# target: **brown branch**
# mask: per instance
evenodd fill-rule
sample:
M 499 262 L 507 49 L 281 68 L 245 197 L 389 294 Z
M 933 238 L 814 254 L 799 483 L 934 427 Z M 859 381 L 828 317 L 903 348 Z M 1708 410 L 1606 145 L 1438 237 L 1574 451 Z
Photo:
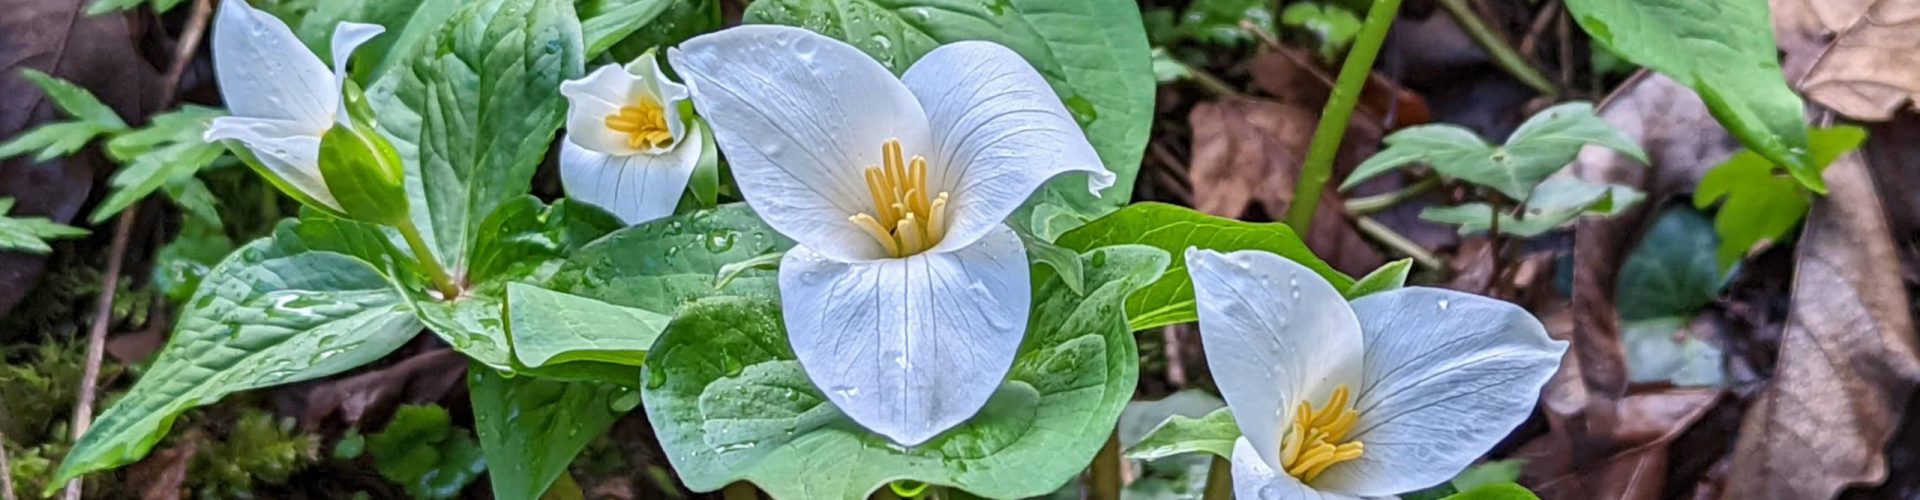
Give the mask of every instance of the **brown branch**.
M 1558 19 L 1559 2 L 1549 2 L 1536 16 L 1530 24 L 1529 30 L 1523 37 L 1517 48 L 1518 53 L 1531 57 L 1534 53 L 1540 36 L 1550 27 L 1552 22 Z
M 5 441 L 4 433 L 0 433 L 0 500 L 17 500 L 14 491 L 13 484 L 11 478 L 11 467 L 5 447 Z
M 140 204 L 136 203 L 125 209 L 118 218 L 109 253 L 103 287 L 96 304 L 94 320 L 90 328 L 86 359 L 71 423 L 73 439 L 77 444 L 90 426 L 97 397 L 98 380 L 104 355 L 106 335 L 111 322 L 112 308 L 134 222 L 138 215 Z M 178 86 L 188 63 L 197 49 L 211 17 L 212 8 L 210 0 L 195 0 L 189 22 L 185 27 L 164 80 L 161 95 L 170 102 L 177 102 Z M 81 500 L 83 480 L 75 477 L 67 483 L 63 496 L 64 500 Z M 0 468 L 0 476 L 9 472 Z

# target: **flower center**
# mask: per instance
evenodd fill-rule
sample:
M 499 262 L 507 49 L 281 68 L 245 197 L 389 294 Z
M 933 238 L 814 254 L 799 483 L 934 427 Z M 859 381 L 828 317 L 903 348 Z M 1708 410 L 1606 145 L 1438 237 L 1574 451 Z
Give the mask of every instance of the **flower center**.
M 1356 424 L 1360 414 L 1350 406 L 1349 388 L 1344 384 L 1337 386 L 1330 400 L 1326 405 L 1316 409 L 1307 401 L 1300 402 L 1296 409 L 1296 415 L 1282 445 L 1280 461 L 1284 470 L 1304 483 L 1311 482 L 1332 465 L 1359 458 L 1363 454 L 1364 446 L 1360 441 L 1343 441 Z
M 908 160 L 904 158 L 901 143 L 896 139 L 890 139 L 882 145 L 882 165 L 865 167 L 865 178 L 876 214 L 860 213 L 848 218 L 882 245 L 891 257 L 903 257 L 917 254 L 937 244 L 946 234 L 946 212 L 948 193 L 942 192 L 930 197 L 927 182 L 927 165 L 924 157 L 917 155 Z
M 665 148 L 671 146 L 673 141 L 663 108 L 656 100 L 642 96 L 637 103 L 621 107 L 617 113 L 607 116 L 605 120 L 607 128 L 628 135 L 627 143 L 631 148 L 648 150 Z

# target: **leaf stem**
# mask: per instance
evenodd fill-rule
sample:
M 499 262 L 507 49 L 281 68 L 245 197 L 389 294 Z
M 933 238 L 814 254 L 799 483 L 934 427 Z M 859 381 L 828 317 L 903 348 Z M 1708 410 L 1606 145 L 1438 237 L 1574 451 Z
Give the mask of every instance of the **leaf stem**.
M 394 226 L 401 234 L 408 244 L 418 263 L 422 266 L 435 287 L 442 295 L 442 300 L 451 300 L 459 295 L 459 289 L 437 259 L 420 234 L 419 230 L 410 218 L 404 218 Z
M 1089 472 L 1089 481 L 1091 485 L 1089 499 L 1094 500 L 1119 500 L 1121 488 L 1121 465 L 1117 430 L 1109 438 L 1096 456 Z
M 1334 160 L 1366 80 L 1370 77 L 1372 66 L 1384 42 L 1384 38 L 1399 10 L 1401 0 L 1376 0 L 1370 9 L 1361 29 L 1348 53 L 1318 124 L 1286 215 L 1286 221 L 1297 233 L 1306 234 L 1310 232 L 1313 216 L 1327 182 L 1331 176 Z
M 1415 262 L 1428 269 L 1445 269 L 1445 263 L 1425 248 L 1381 223 L 1367 216 L 1355 216 L 1354 221 L 1356 229 L 1367 236 L 1405 256 L 1413 258 Z
M 1352 215 L 1367 215 L 1386 210 L 1401 203 L 1418 197 L 1440 186 L 1440 181 L 1438 177 L 1429 177 L 1392 192 L 1361 198 L 1350 199 L 1345 202 L 1345 211 Z
M 737 481 L 726 486 L 721 493 L 724 500 L 759 500 L 758 490 L 754 487 L 752 483 L 745 481 Z M 888 491 L 888 488 L 882 488 L 882 491 Z
M 1560 93 L 1559 89 L 1533 66 L 1525 56 L 1515 50 L 1505 39 L 1488 27 L 1464 0 L 1438 0 L 1460 27 L 1465 32 L 1493 57 L 1495 64 L 1512 75 L 1521 83 L 1549 98 L 1557 98 Z
M 1225 457 L 1213 456 L 1209 470 L 1203 500 L 1232 500 L 1231 464 Z

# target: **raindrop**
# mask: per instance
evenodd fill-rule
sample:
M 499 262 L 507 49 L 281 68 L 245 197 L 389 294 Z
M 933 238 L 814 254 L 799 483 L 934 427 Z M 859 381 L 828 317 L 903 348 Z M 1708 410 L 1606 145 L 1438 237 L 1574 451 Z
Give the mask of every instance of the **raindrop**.
M 1089 126 L 1098 119 L 1098 114 L 1097 110 L 1092 102 L 1084 97 L 1076 94 L 1065 98 L 1064 103 L 1073 116 L 1076 122 L 1083 128 Z
M 1442 299 L 1437 302 L 1438 309 L 1443 310 L 1447 310 L 1450 305 L 1450 301 L 1446 299 Z
M 735 244 L 738 236 L 736 232 L 724 230 L 717 230 L 707 235 L 705 239 L 705 246 L 708 251 L 714 253 L 722 253 L 731 250 Z

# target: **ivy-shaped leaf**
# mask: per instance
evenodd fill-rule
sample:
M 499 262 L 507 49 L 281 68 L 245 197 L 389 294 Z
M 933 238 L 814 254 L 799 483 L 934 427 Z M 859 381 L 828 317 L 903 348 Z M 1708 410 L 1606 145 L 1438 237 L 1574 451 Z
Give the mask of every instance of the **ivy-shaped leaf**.
M 1722 238 L 1717 260 L 1723 270 L 1729 268 L 1756 247 L 1781 239 L 1798 226 L 1811 206 L 1811 194 L 1793 179 L 1776 175 L 1771 161 L 1751 150 L 1742 150 L 1708 172 L 1695 190 L 1693 201 L 1695 207 L 1704 209 L 1723 201 L 1715 218 L 1714 230 Z M 1866 138 L 1865 130 L 1851 125 L 1813 130 L 1810 136 L 1813 169 L 1816 177 L 1834 160 L 1860 146 Z
M 1540 183 L 1572 161 L 1584 146 L 1595 145 L 1610 148 L 1644 162 L 1647 155 L 1633 140 L 1595 115 L 1591 103 L 1571 102 L 1552 107 L 1535 114 L 1513 132 L 1503 146 L 1493 146 L 1469 130 L 1458 126 L 1441 124 L 1411 127 L 1394 133 L 1384 139 L 1386 148 L 1364 162 L 1343 182 L 1341 189 L 1348 189 L 1370 178 L 1416 163 L 1429 164 L 1441 175 L 1494 189 L 1514 200 L 1526 200 Z
M 1517 217 L 1503 210 L 1499 215 L 1499 232 L 1520 237 L 1531 237 L 1546 233 L 1583 215 L 1613 216 L 1621 213 L 1644 198 L 1644 194 L 1624 186 L 1587 183 L 1572 177 L 1555 177 L 1539 184 L 1528 198 L 1523 217 Z M 1429 207 L 1421 212 L 1420 217 L 1426 220 L 1458 226 L 1460 234 L 1468 234 L 1492 229 L 1494 208 L 1486 203 L 1469 203 L 1450 207 Z

